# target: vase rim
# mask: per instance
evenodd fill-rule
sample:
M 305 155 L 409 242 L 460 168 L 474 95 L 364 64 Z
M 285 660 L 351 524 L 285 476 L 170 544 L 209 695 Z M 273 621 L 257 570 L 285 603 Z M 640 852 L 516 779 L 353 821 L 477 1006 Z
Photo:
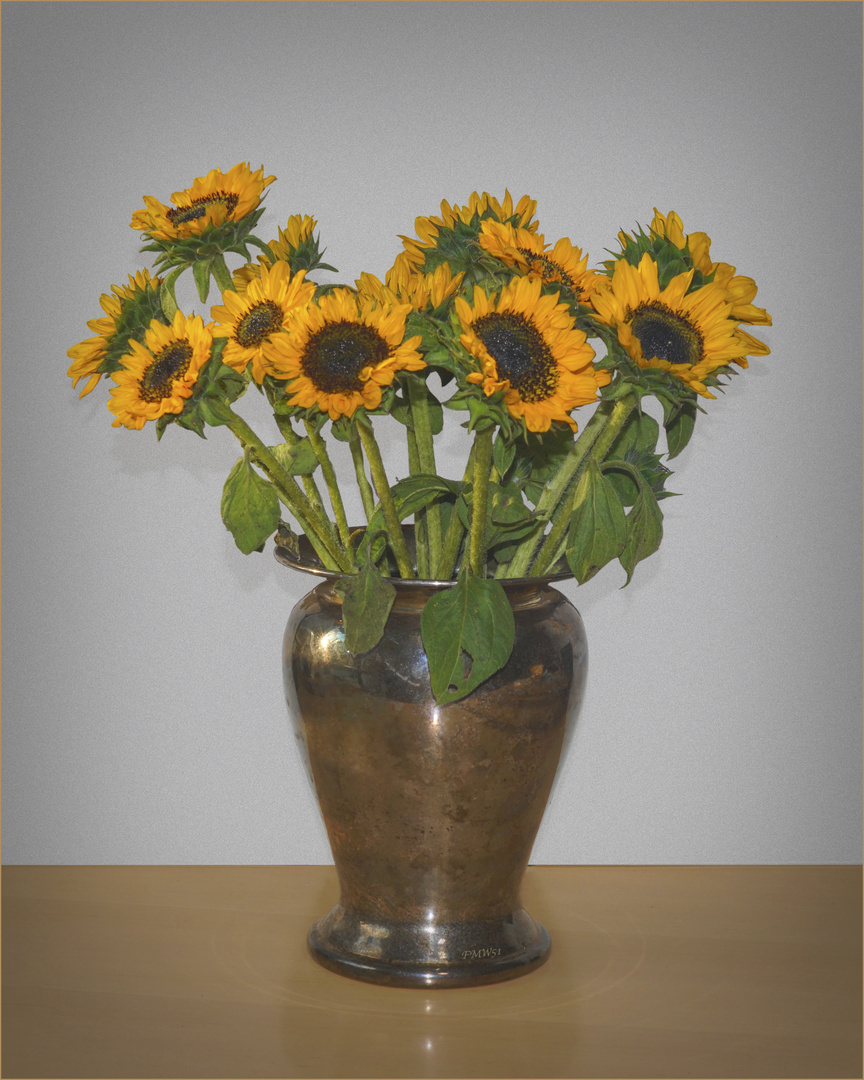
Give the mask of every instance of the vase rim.
M 306 536 L 296 536 L 297 548 L 296 552 L 277 542 L 274 552 L 277 561 L 292 569 L 326 579 L 337 580 L 354 576 L 341 571 L 326 569 Z M 502 585 L 509 587 L 524 586 L 535 586 L 572 579 L 573 575 L 569 571 L 560 573 L 516 578 L 506 578 L 498 579 Z M 415 588 L 419 586 L 441 588 L 451 587 L 457 584 L 457 577 L 446 580 L 438 579 L 387 577 L 383 579 L 398 587 L 410 587 Z M 413 525 L 403 525 L 403 532 L 408 540 L 413 540 Z

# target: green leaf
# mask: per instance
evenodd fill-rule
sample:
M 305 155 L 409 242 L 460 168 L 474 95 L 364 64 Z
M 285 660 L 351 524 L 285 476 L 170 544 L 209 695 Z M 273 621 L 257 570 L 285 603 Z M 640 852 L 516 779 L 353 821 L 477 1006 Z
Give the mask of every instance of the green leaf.
M 427 601 L 421 616 L 421 633 L 428 660 L 432 691 L 439 705 L 462 699 L 503 666 L 509 658 L 512 651 L 515 632 L 513 614 L 505 592 L 499 580 L 477 578 L 466 564 L 461 572 L 457 584 L 436 594 Z
M 493 448 L 493 463 L 498 472 L 500 478 L 504 478 L 513 462 L 516 452 L 516 443 L 512 442 L 508 444 L 500 432 L 496 436 Z
M 648 557 L 659 548 L 662 538 L 662 526 L 663 514 L 651 489 L 640 477 L 640 491 L 633 508 L 627 518 L 627 541 L 619 557 L 621 564 L 627 572 L 626 586 L 630 581 L 637 563 Z
M 308 438 L 302 438 L 292 445 L 284 443 L 269 448 L 285 471 L 291 475 L 312 475 L 320 464 Z
M 562 425 L 540 435 L 531 433 L 517 443 L 517 450 L 511 470 L 511 479 L 524 483 L 525 495 L 534 506 L 538 502 L 548 482 L 552 480 L 573 447 L 574 435 L 569 426 Z
M 670 460 L 675 457 L 686 447 L 694 431 L 697 409 L 696 403 L 684 402 L 670 415 L 664 418 L 664 423 L 667 439 L 668 452 L 667 456 Z
M 577 485 L 574 495 L 574 509 L 570 520 L 566 548 L 567 563 L 580 585 L 587 581 L 609 562 L 621 554 L 627 539 L 627 520 L 618 494 L 610 480 L 604 476 L 597 462 L 591 458 Z
M 251 465 L 248 454 L 244 454 L 233 467 L 224 485 L 221 506 L 222 520 L 232 534 L 238 548 L 245 554 L 259 550 L 279 525 L 280 515 L 278 498 L 272 486 Z
M 346 443 L 350 442 L 354 430 L 353 421 L 349 418 L 341 416 L 338 420 L 333 422 L 331 426 L 331 433 L 336 440 Z
M 396 595 L 396 588 L 382 577 L 376 568 L 374 560 L 369 558 L 358 573 L 340 581 L 336 588 L 342 599 L 342 616 L 345 634 L 345 647 L 355 655 L 367 652 L 375 646 L 381 638 Z
M 218 426 L 232 423 L 236 418 L 227 403 L 215 397 L 202 397 L 198 406 L 198 412 L 205 423 L 210 426 Z

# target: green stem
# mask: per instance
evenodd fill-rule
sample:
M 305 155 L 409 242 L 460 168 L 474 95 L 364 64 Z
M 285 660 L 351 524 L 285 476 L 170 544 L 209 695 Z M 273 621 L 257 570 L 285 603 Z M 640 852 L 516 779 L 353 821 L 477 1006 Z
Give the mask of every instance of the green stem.
M 456 505 L 454 503 L 443 544 L 442 554 L 435 575 L 435 580 L 449 581 L 453 577 L 465 529 L 458 513 Z M 468 485 L 473 475 L 474 445 L 472 445 L 463 477 L 463 483 Z
M 471 531 L 469 541 L 469 556 L 471 569 L 476 576 L 486 578 L 486 532 L 489 490 L 489 483 L 492 461 L 494 427 L 491 426 L 483 430 L 478 430 L 475 435 L 474 448 L 475 447 L 472 499 Z
M 361 441 L 355 425 L 352 427 L 349 446 L 362 501 L 367 523 L 371 520 L 375 508 L 373 489 L 366 474 Z
M 424 511 L 420 510 L 414 515 L 415 525 L 415 546 L 418 577 L 429 580 L 431 573 L 427 521 Z M 420 463 L 420 459 L 415 432 L 412 427 L 406 428 L 409 468 L 412 477 L 423 471 Z
M 338 568 L 349 573 L 355 569 L 350 553 L 342 550 L 334 540 L 329 523 L 309 502 L 292 476 L 286 473 L 269 449 L 240 416 L 234 413 L 234 420 L 228 426 L 242 444 L 251 447 L 256 457 L 269 476 L 277 492 L 285 496 L 282 500 L 295 516 L 311 542 L 313 533 L 327 550 Z
M 606 402 L 601 402 L 551 481 L 544 490 L 535 507 L 534 515 L 548 514 L 554 518 L 556 510 L 560 510 L 571 481 L 602 431 L 612 410 L 612 406 Z M 522 542 L 507 567 L 506 578 L 528 577 L 529 568 L 539 545 L 543 539 L 544 532 L 539 530 Z
M 391 546 L 402 578 L 406 579 L 415 577 L 384 467 L 379 447 L 369 418 L 365 416 L 357 419 L 357 426 L 361 441 L 369 464 L 373 482 L 380 501 Z
M 333 540 L 337 541 L 337 534 L 327 514 L 322 497 L 313 476 L 304 474 L 301 479 L 305 493 L 310 502 L 327 524 Z M 295 446 L 300 440 L 300 436 L 294 431 L 289 418 L 274 413 L 274 418 L 286 444 L 290 447 Z
M 307 420 L 304 421 L 308 438 L 321 466 L 335 516 L 340 538 L 346 549 L 350 550 L 350 531 L 348 526 L 343 503 L 334 468 L 324 440 Z
M 573 500 L 582 468 L 589 457 L 602 462 L 638 402 L 634 394 L 630 394 L 617 401 L 586 452 L 582 454 L 577 469 L 573 471 L 566 498 L 562 497 L 552 519 L 552 527 L 545 538 L 532 567 L 532 576 L 541 576 L 560 558 L 560 549 L 565 542 L 564 535 L 573 512 Z
M 417 376 L 409 375 L 407 381 L 410 408 L 419 459 L 420 471 L 428 475 L 437 475 L 432 428 L 429 408 L 428 389 L 424 380 Z M 442 549 L 442 533 L 440 507 L 436 502 L 422 510 L 422 516 L 426 524 L 430 566 L 436 566 L 440 560 Z

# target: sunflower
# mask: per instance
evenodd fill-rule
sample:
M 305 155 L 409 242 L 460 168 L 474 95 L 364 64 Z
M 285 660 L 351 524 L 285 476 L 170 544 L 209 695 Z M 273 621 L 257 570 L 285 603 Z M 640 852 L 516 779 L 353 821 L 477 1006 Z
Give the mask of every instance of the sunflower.
M 587 268 L 588 258 L 566 238 L 560 239 L 550 251 L 542 236 L 525 229 L 491 220 L 482 221 L 478 239 L 481 246 L 491 255 L 529 275 L 539 277 L 544 283 L 563 286 L 580 302 L 587 302 L 587 297 L 597 286 L 600 275 Z
M 659 286 L 657 265 L 647 252 L 636 268 L 623 260 L 616 263 L 611 279 L 591 297 L 592 304 L 601 322 L 617 330 L 618 340 L 641 368 L 659 369 L 677 377 L 698 394 L 709 398 L 714 396 L 706 388 L 704 378 L 733 361 L 746 367 L 747 342 L 742 338 L 733 314 L 733 297 L 722 284 L 715 281 L 688 293 L 694 270 L 679 274 L 662 291 Z
M 260 277 L 261 267 L 274 265 L 278 261 L 284 261 L 291 265 L 295 265 L 297 261 L 310 261 L 307 257 L 313 248 L 317 260 L 317 243 L 313 235 L 317 221 L 309 215 L 293 215 L 289 217 L 285 230 L 280 228 L 278 239 L 269 241 L 267 245 L 273 256 L 259 255 L 257 264 L 247 264 L 233 273 L 232 279 L 236 292 L 243 293 L 250 282 Z
M 693 264 L 706 278 L 713 275 L 713 280 L 724 287 L 729 295 L 732 303 L 731 317 L 741 323 L 768 326 L 772 325 L 772 319 L 765 309 L 759 308 L 752 303 L 757 293 L 757 285 L 753 279 L 735 273 L 736 268 L 724 262 L 712 262 L 710 255 L 711 239 L 703 232 L 685 234 L 680 216 L 672 210 L 664 216 L 655 208 L 650 230 L 657 235 L 665 237 L 681 249 L 688 246 Z M 749 347 L 745 351 L 752 355 L 768 355 L 771 351 L 766 345 L 739 328 L 738 334 Z M 741 366 L 746 367 L 747 363 L 745 359 Z
M 157 240 L 176 240 L 200 234 L 229 220 L 239 221 L 258 206 L 265 187 L 275 180 L 275 176 L 263 177 L 263 166 L 254 172 L 248 164 L 239 163 L 226 173 L 214 168 L 204 177 L 196 178 L 191 187 L 171 195 L 171 199 L 176 205 L 170 208 L 151 196 L 143 197 L 147 209 L 135 211 L 130 224 L 132 228 L 144 231 Z
M 542 295 L 542 282 L 539 278 L 519 277 L 503 288 L 499 297 L 486 295 L 482 288 L 475 287 L 472 306 L 460 296 L 455 299 L 455 308 L 463 329 L 462 344 L 479 363 L 481 369 L 466 376 L 469 382 L 482 385 L 487 396 L 503 389 L 509 413 L 517 419 L 524 418 L 528 431 L 543 432 L 550 429 L 552 421 L 566 422 L 575 431 L 578 427 L 568 414 L 572 409 L 595 400 L 598 388 L 610 382 L 610 372 L 595 369 L 592 362 L 595 354 L 582 331 L 577 328 L 566 303 L 559 303 L 558 295 Z
M 298 305 L 307 304 L 314 296 L 315 284 L 305 281 L 304 270 L 292 276 L 287 261 L 278 261 L 272 267 L 262 263 L 259 276 L 251 280 L 243 293 L 226 291 L 223 297 L 223 305 L 212 307 L 211 314 L 217 325 L 213 332 L 214 337 L 228 338 L 222 357 L 224 364 L 243 374 L 251 361 L 253 379 L 260 385 L 267 373 L 263 351 L 264 344 L 272 335 L 286 328 L 289 312 Z
M 443 263 L 432 272 L 427 274 L 414 271 L 405 258 L 404 252 L 398 256 L 392 268 L 387 271 L 384 284 L 374 275 L 364 272 L 355 283 L 359 295 L 369 297 L 380 303 L 398 304 L 408 302 L 415 311 L 437 310 L 459 289 L 465 273 L 453 275 L 449 264 Z
M 211 327 L 205 327 L 199 315 L 188 317 L 178 310 L 170 327 L 154 319 L 145 335 L 144 345 L 134 340 L 129 340 L 130 352 L 123 358 L 124 368 L 111 374 L 117 386 L 112 389 L 108 409 L 117 415 L 112 426 L 140 430 L 147 421 L 157 419 L 167 413 L 182 413 L 186 399 L 191 396 L 201 369 L 210 358 L 213 339 Z
M 83 397 L 94 389 L 104 372 L 100 370 L 106 362 L 109 352 L 116 352 L 119 347 L 124 351 L 130 335 L 143 314 L 147 316 L 145 325 L 160 312 L 159 297 L 160 278 L 151 278 L 148 270 L 143 270 L 129 276 L 128 286 L 110 286 L 113 295 L 103 294 L 99 300 L 106 317 L 89 320 L 87 326 L 97 335 L 70 348 L 66 354 L 75 361 L 68 369 L 67 375 L 73 379 L 73 389 L 83 377 L 88 381 L 78 397 Z
M 538 223 L 532 220 L 536 209 L 536 201 L 524 195 L 514 207 L 510 192 L 505 190 L 505 198 L 502 203 L 485 192 L 481 195 L 472 192 L 466 207 L 452 206 L 445 200 L 441 202 L 441 217 L 418 217 L 415 222 L 416 239 L 400 236 L 412 268 L 416 270 L 424 266 L 428 252 L 438 247 L 444 232 L 456 230 L 459 226 L 476 228 L 481 220 L 492 219 L 503 223 L 511 221 L 531 232 L 537 231 Z
M 335 420 L 342 416 L 352 417 L 358 407 L 374 410 L 381 403 L 383 386 L 389 386 L 398 370 L 417 371 L 427 366 L 416 348 L 422 342 L 419 335 L 404 341 L 406 317 L 412 309 L 409 304 L 378 303 L 370 296 L 359 296 L 349 289 L 340 288 L 290 312 L 288 333 L 275 335 L 263 344 L 269 374 L 288 381 L 289 404 L 307 408 L 315 406 Z

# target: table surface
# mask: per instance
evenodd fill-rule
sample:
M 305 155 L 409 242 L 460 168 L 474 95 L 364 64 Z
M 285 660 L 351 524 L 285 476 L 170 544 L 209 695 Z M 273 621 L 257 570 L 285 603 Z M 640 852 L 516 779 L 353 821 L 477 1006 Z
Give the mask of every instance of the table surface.
M 338 900 L 333 867 L 138 866 L 86 867 L 8 866 L 3 869 L 3 1078 L 170 1078 L 649 1077 L 862 1077 L 862 871 L 856 866 L 528 867 L 523 888 L 523 903 L 551 932 L 553 953 L 544 967 L 516 980 L 486 987 L 428 991 L 367 985 L 324 970 L 305 951 L 306 930 Z

